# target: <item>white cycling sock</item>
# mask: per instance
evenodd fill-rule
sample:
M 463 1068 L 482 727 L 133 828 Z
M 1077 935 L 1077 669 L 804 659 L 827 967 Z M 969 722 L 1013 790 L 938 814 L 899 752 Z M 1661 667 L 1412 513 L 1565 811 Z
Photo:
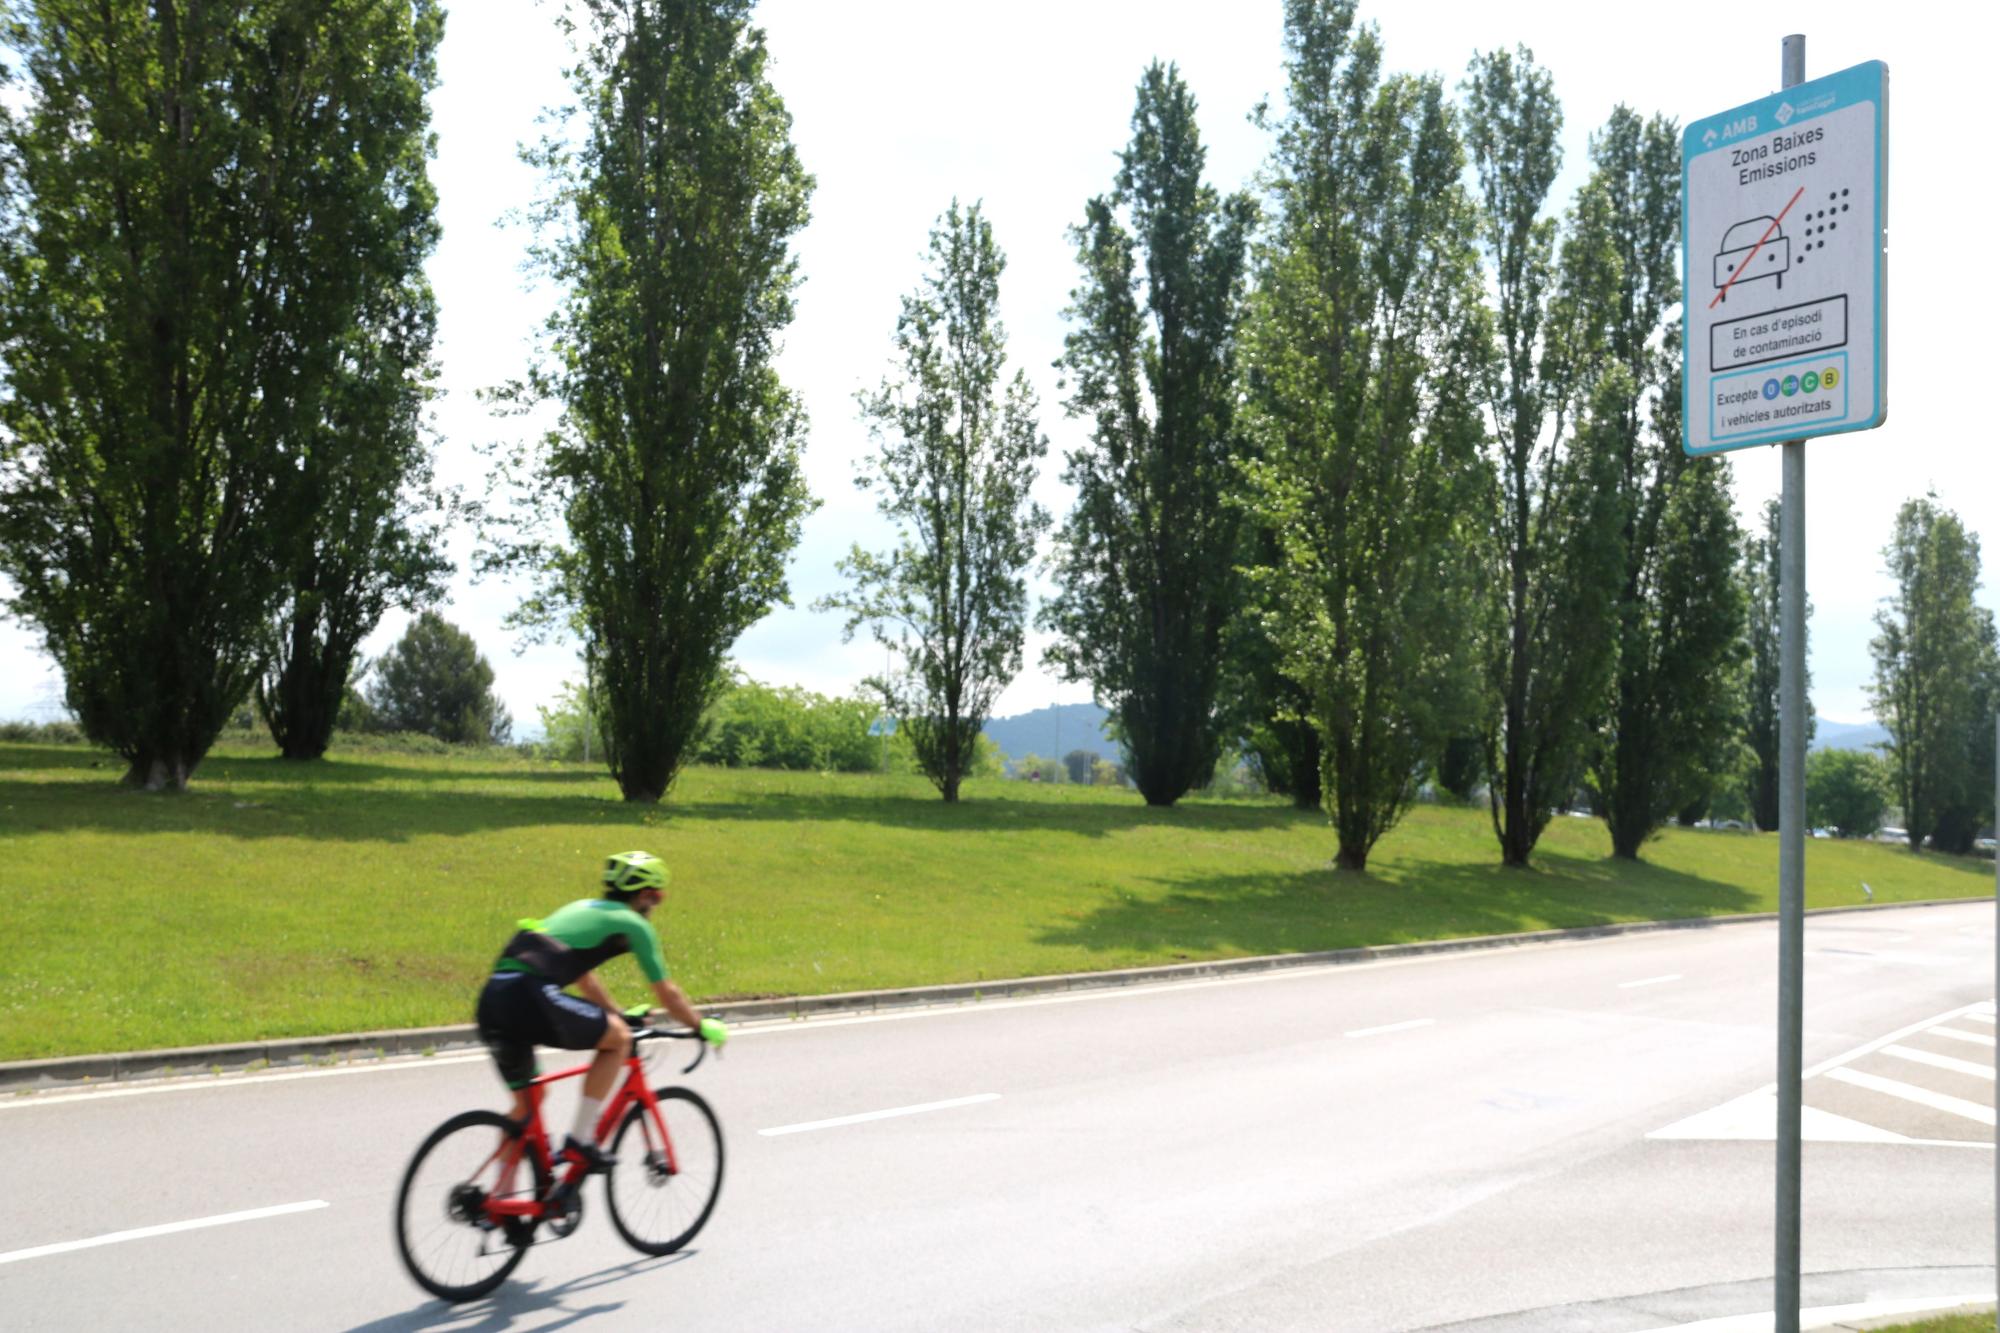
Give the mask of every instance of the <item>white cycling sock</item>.
M 594 1143 L 596 1139 L 596 1122 L 601 1112 L 603 1099 L 586 1096 L 581 1096 L 576 1119 L 572 1131 L 572 1136 L 582 1143 Z

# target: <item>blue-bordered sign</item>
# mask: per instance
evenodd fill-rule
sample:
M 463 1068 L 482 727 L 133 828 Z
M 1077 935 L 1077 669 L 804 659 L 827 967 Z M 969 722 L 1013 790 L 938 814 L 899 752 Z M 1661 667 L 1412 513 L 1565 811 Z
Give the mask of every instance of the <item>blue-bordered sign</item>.
M 888 736 L 894 735 L 897 729 L 897 722 L 894 717 L 883 715 L 876 718 L 868 727 L 867 734 L 872 737 Z
M 1888 68 L 1872 61 L 1690 124 L 1683 138 L 1684 450 L 1693 456 L 1880 426 L 1886 418 L 1885 299 L 1888 151 Z

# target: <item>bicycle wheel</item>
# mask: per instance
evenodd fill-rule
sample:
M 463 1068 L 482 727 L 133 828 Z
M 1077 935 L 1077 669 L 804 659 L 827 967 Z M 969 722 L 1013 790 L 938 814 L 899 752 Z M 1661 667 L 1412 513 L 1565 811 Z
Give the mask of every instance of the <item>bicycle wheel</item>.
M 396 1238 L 401 1256 L 412 1277 L 426 1290 L 448 1302 L 470 1300 L 494 1290 L 524 1258 L 527 1228 L 518 1222 L 511 1228 L 488 1215 L 484 1204 L 493 1199 L 527 1199 L 546 1191 L 548 1170 L 533 1152 L 510 1153 L 512 1122 L 492 1111 L 467 1111 L 438 1126 L 417 1151 L 403 1177 L 396 1204 Z
M 612 1221 L 626 1242 L 643 1253 L 662 1256 L 679 1250 L 702 1228 L 714 1208 L 722 1181 L 725 1151 L 715 1114 L 700 1096 L 687 1088 L 663 1087 L 655 1091 L 674 1155 L 671 1168 L 657 1126 L 643 1105 L 634 1105 L 622 1122 L 609 1149 L 618 1164 L 607 1176 L 606 1192 Z

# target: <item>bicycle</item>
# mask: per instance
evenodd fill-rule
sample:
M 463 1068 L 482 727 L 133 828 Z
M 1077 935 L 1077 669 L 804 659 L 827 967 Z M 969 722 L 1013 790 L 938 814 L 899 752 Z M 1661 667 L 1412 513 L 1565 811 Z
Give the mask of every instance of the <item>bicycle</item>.
M 520 1122 L 491 1110 L 466 1111 L 442 1123 L 419 1147 L 404 1175 L 396 1203 L 396 1236 L 403 1263 L 421 1287 L 450 1303 L 474 1299 L 495 1290 L 520 1264 L 540 1227 L 554 1240 L 569 1237 L 583 1220 L 583 1163 L 556 1162 L 540 1112 L 548 1085 L 586 1074 L 589 1063 L 535 1078 L 529 1086 L 529 1114 Z M 677 1252 L 703 1228 L 719 1196 L 724 1164 L 723 1143 L 716 1116 L 703 1098 L 683 1086 L 648 1088 L 640 1044 L 658 1039 L 700 1039 L 697 1032 L 646 1027 L 634 1032 L 623 1081 L 607 1103 L 595 1129 L 598 1143 L 616 1126 L 606 1150 L 618 1163 L 606 1174 L 605 1195 L 614 1226 L 629 1245 L 650 1256 Z M 682 1074 L 692 1073 L 708 1052 L 704 1043 Z

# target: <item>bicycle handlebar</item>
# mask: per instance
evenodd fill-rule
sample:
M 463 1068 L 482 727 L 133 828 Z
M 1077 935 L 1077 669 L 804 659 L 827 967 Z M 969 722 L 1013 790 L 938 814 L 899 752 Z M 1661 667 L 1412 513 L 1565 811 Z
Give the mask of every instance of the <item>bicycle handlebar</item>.
M 638 1043 L 650 1040 L 695 1040 L 697 1044 L 697 1053 L 693 1061 L 680 1072 L 684 1075 L 689 1074 L 702 1063 L 708 1052 L 708 1044 L 701 1040 L 700 1032 L 690 1029 L 667 1029 L 649 1025 L 634 1031 L 633 1038 L 635 1053 Z

